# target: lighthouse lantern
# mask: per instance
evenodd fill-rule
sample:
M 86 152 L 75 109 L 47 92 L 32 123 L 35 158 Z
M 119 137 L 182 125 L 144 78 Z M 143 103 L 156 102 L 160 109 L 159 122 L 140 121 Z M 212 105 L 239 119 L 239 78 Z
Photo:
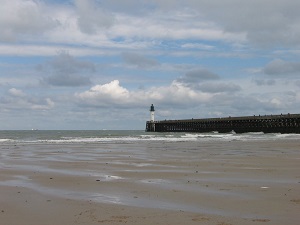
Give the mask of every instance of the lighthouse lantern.
M 155 111 L 154 106 L 155 105 L 151 104 L 150 111 L 150 121 L 153 122 L 154 122 L 154 113 Z

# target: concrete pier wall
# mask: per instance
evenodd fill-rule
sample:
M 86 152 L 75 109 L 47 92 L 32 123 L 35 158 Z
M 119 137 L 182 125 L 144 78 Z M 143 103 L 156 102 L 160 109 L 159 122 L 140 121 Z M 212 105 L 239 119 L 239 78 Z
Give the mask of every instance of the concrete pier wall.
M 300 133 L 300 114 L 286 114 L 284 115 L 274 115 L 258 116 L 236 117 L 217 118 L 199 119 L 175 120 L 153 121 L 154 122 L 148 121 L 146 123 L 146 131 L 151 132 L 208 132 L 217 131 L 221 133 L 225 133 L 233 131 L 237 133 L 253 132 L 276 133 Z

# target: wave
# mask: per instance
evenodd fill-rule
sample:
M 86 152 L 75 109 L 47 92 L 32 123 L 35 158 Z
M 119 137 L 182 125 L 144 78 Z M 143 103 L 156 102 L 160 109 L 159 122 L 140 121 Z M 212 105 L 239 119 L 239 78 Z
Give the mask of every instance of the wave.
M 3 142 L 8 142 L 13 140 L 11 139 L 0 139 L 0 143 Z
M 204 133 L 148 133 L 141 131 L 116 132 L 118 131 L 109 132 L 92 131 L 87 132 L 83 131 L 77 132 L 72 131 L 47 132 L 45 131 L 40 133 L 36 132 L 32 135 L 20 135 L 20 132 L 15 136 L 11 135 L 10 138 L 6 137 L 0 137 L 0 143 L 55 143 L 59 144 L 66 143 L 119 143 L 142 142 L 158 141 L 171 142 L 182 142 L 197 141 L 201 142 L 206 141 L 236 141 L 259 140 L 295 139 L 300 139 L 300 134 L 289 134 L 271 133 L 265 134 L 262 132 L 255 132 L 239 134 L 233 133 L 220 133 L 216 132 Z

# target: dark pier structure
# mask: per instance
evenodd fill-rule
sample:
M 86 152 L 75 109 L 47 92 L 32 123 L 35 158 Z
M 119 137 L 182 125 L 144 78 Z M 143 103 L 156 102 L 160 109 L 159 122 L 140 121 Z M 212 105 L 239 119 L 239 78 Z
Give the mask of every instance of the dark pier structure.
M 243 117 L 233 117 L 198 119 L 176 120 L 152 121 L 146 121 L 146 131 L 151 132 L 211 132 L 216 131 L 220 133 L 227 133 L 233 131 L 237 133 L 253 132 L 276 133 L 300 133 L 300 114 L 288 114 L 282 115 L 251 116 Z

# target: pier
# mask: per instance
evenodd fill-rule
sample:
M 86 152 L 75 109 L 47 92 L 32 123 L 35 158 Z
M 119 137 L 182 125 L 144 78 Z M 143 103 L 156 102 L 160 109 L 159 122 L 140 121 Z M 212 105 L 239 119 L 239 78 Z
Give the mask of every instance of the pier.
M 207 132 L 211 132 L 215 131 L 221 133 L 227 133 L 233 131 L 237 133 L 255 132 L 274 133 L 300 133 L 300 114 L 283 114 L 279 115 L 252 116 L 238 117 L 226 117 L 218 118 L 196 119 L 174 120 L 165 120 L 157 121 L 151 120 L 146 122 L 146 131 L 149 132 L 200 132 L 198 133 Z

